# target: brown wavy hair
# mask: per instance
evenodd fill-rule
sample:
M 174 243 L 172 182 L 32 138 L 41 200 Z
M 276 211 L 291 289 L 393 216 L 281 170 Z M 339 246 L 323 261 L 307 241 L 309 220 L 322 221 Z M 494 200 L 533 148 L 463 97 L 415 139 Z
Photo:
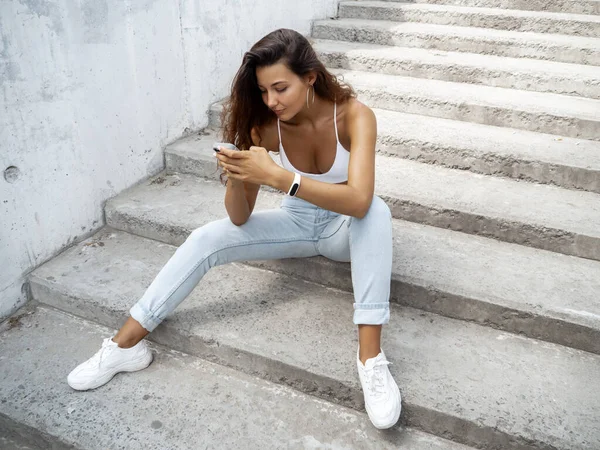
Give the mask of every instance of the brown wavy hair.
M 258 132 L 262 126 L 274 119 L 275 115 L 263 101 L 256 75 L 256 68 L 268 66 L 281 62 L 285 64 L 292 72 L 301 77 L 312 71 L 316 72 L 317 78 L 314 85 L 316 95 L 332 101 L 343 102 L 356 95 L 353 89 L 327 70 L 322 62 L 318 59 L 317 55 L 308 39 L 296 31 L 282 28 L 269 33 L 253 45 L 251 49 L 244 54 L 241 65 L 232 82 L 231 93 L 223 108 L 221 115 L 223 141 L 235 144 L 239 149 L 248 150 L 253 144 L 251 136 L 252 128 Z

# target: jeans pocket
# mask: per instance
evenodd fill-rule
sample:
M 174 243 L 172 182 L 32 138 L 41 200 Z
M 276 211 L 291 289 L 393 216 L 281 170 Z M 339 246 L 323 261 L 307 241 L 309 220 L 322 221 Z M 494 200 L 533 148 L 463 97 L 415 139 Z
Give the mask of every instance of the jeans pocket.
M 349 222 L 348 218 L 344 218 L 346 219 L 341 220 L 340 219 L 338 224 L 334 225 L 333 226 L 334 222 L 330 223 L 329 225 L 324 231 L 320 237 L 319 235 L 319 239 L 327 239 L 331 237 L 337 233 L 342 227 L 344 224 L 349 223 Z M 328 227 L 332 225 L 333 225 L 330 230 Z
M 321 235 L 317 243 L 317 249 L 322 256 L 335 261 L 346 262 L 350 262 L 349 229 L 344 225 L 349 223 L 349 216 L 342 216 L 331 222 Z

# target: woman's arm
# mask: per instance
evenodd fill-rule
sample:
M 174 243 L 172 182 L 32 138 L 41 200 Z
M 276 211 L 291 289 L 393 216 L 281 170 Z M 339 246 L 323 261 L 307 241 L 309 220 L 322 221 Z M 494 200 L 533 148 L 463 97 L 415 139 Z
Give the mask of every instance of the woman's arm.
M 235 225 L 240 226 L 244 224 L 249 218 L 253 211 L 260 188 L 260 184 L 256 184 L 248 182 L 241 181 L 230 177 L 227 182 L 227 188 L 225 196 L 225 206 L 230 219 Z M 260 141 L 259 135 L 254 128 L 251 133 L 251 135 L 254 145 L 259 145 Z
M 227 180 L 227 185 L 224 202 L 227 212 L 232 223 L 238 226 L 242 225 L 247 221 L 251 214 L 261 185 L 257 185 L 232 179 Z
M 309 178 L 303 178 L 296 196 L 323 208 L 343 214 L 360 218 L 365 216 L 370 207 L 374 195 L 375 150 L 377 128 L 375 116 L 371 109 L 359 102 L 352 102 L 348 107 L 346 121 L 351 140 L 351 149 L 347 185 L 340 185 L 317 181 Z M 217 155 L 220 165 L 229 171 L 229 179 L 257 185 L 265 184 L 285 192 L 289 190 L 294 178 L 294 174 L 277 165 L 268 154 L 266 148 L 253 146 L 247 151 L 236 151 L 224 150 Z M 236 212 L 236 223 L 243 223 L 250 215 L 252 208 L 244 209 L 241 200 L 236 209 L 232 208 L 230 217 Z
M 340 185 L 323 182 L 303 177 L 297 195 L 295 196 L 328 210 L 359 218 L 364 217 L 369 210 L 374 193 L 375 169 L 375 150 L 377 131 L 377 125 L 375 115 L 370 108 L 358 102 L 354 102 L 348 110 L 347 123 L 351 140 L 350 158 L 347 185 Z M 287 193 L 294 179 L 294 173 L 277 166 L 279 170 L 274 170 L 269 185 Z

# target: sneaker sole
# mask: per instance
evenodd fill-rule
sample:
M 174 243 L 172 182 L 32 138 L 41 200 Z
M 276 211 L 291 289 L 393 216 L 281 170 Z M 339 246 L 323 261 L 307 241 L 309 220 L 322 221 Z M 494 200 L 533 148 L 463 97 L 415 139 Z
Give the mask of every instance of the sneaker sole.
M 401 396 L 398 385 L 394 380 L 395 387 L 399 398 L 398 411 L 392 420 L 383 424 L 375 424 L 372 419 L 370 410 L 365 403 L 365 408 L 371 422 L 375 428 L 383 430 L 384 429 L 388 429 L 394 426 L 398 421 L 400 417 L 401 411 Z
M 133 364 L 129 361 L 113 369 L 112 371 L 108 372 L 103 376 L 93 381 L 93 383 L 68 383 L 70 387 L 76 390 L 81 391 L 89 390 L 97 388 L 107 383 L 117 374 L 121 372 L 133 372 L 145 369 L 150 365 L 153 360 L 153 355 L 151 351 L 148 351 L 148 356 L 138 362 Z

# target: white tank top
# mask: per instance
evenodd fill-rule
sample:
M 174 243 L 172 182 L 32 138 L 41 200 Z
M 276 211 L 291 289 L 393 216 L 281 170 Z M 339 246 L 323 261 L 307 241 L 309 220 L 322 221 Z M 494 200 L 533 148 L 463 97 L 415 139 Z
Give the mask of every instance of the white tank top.
M 337 184 L 348 180 L 348 169 L 350 156 L 350 152 L 343 147 L 339 141 L 337 126 L 337 106 L 334 102 L 334 124 L 337 144 L 336 151 L 336 156 L 333 164 L 329 171 L 323 174 L 305 173 L 293 167 L 286 155 L 283 146 L 281 136 L 280 123 L 279 118 L 277 122 L 279 137 L 279 147 L 281 162 L 284 168 L 288 170 L 313 179 L 324 182 Z

